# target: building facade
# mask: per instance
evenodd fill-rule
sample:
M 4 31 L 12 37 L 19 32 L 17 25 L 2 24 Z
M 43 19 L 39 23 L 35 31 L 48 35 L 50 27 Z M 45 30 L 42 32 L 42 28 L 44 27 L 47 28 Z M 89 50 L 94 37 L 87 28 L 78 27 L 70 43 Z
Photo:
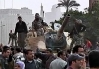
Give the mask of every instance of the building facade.
M 51 12 L 46 12 L 45 15 L 44 19 L 49 25 L 50 22 L 54 22 L 55 20 L 59 20 L 62 16 L 63 13 L 62 13 L 60 8 L 55 8 L 58 6 L 56 4 L 52 6 Z
M 9 34 L 10 30 L 12 30 L 14 34 L 15 26 L 18 20 L 17 17 L 20 15 L 22 17 L 23 21 L 25 21 L 28 27 L 31 26 L 32 22 L 34 19 L 34 17 L 32 13 L 32 10 L 31 10 L 27 8 L 23 8 L 19 9 L 0 9 L 0 34 L 1 32 L 0 37 L 0 42 L 4 44 L 5 45 L 9 44 L 8 43 L 9 38 Z

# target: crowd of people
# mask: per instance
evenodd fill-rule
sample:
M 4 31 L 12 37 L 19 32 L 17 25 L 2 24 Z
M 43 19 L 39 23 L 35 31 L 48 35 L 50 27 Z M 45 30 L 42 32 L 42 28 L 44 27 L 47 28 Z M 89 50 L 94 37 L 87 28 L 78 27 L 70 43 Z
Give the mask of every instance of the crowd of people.
M 57 49 L 57 52 L 54 51 L 50 48 L 49 48 L 44 51 L 40 51 L 38 48 L 36 52 L 32 52 L 34 51 L 30 49 L 23 49 L 23 50 L 20 48 L 19 47 L 13 48 L 6 46 L 4 46 L 0 47 L 0 53 L 1 51 L 0 58 L 0 68 L 3 69 L 98 69 L 99 67 L 99 51 L 97 50 L 92 50 L 88 52 L 85 52 L 85 48 L 84 47 L 80 45 L 77 45 L 73 47 L 72 51 L 71 51 L 68 49 L 67 51 L 59 49 Z

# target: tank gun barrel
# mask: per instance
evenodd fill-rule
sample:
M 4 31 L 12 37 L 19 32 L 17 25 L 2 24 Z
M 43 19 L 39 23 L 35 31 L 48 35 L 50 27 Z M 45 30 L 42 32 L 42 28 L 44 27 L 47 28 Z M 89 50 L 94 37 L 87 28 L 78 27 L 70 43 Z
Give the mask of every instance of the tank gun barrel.
M 60 38 L 64 30 L 66 25 L 67 25 L 68 21 L 69 21 L 70 15 L 68 14 L 64 19 L 62 23 L 62 25 L 60 29 L 59 29 L 57 33 L 57 37 Z

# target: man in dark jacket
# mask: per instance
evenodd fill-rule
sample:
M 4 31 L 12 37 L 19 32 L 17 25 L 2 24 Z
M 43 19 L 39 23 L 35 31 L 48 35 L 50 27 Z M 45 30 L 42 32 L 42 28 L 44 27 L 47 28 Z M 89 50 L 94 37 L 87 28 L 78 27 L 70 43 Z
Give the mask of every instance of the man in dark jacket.
M 43 53 L 39 52 L 35 53 L 35 56 L 41 59 L 42 61 L 42 68 L 45 69 L 49 69 L 50 64 L 55 58 L 56 60 L 56 57 L 53 53 L 52 49 L 48 48 L 45 52 L 47 53 Z
M 25 40 L 27 32 L 28 32 L 26 24 L 23 20 L 22 22 L 22 17 L 20 15 L 18 18 L 19 21 L 16 23 L 15 31 L 15 35 L 16 35 L 18 31 L 18 46 L 21 46 L 19 47 L 24 48 L 25 44 Z

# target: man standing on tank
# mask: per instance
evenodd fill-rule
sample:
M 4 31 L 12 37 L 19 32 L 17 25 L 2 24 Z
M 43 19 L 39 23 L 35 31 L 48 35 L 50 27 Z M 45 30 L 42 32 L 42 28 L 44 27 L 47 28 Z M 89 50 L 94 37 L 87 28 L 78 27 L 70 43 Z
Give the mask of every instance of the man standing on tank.
M 16 35 L 18 32 L 18 46 L 19 46 L 23 49 L 25 45 L 25 40 L 27 33 L 28 32 L 26 23 L 23 21 L 22 22 L 22 17 L 20 15 L 18 18 L 19 21 L 16 23 L 15 32 L 14 34 Z
M 69 35 L 70 37 L 71 39 L 72 37 L 72 43 L 71 41 L 70 49 L 72 50 L 74 44 L 77 45 L 81 45 L 85 42 L 83 41 L 84 33 L 85 29 L 86 31 L 86 27 L 83 23 L 82 25 L 82 20 L 78 19 L 75 19 L 74 21 L 75 23 L 72 29 L 72 30 Z

